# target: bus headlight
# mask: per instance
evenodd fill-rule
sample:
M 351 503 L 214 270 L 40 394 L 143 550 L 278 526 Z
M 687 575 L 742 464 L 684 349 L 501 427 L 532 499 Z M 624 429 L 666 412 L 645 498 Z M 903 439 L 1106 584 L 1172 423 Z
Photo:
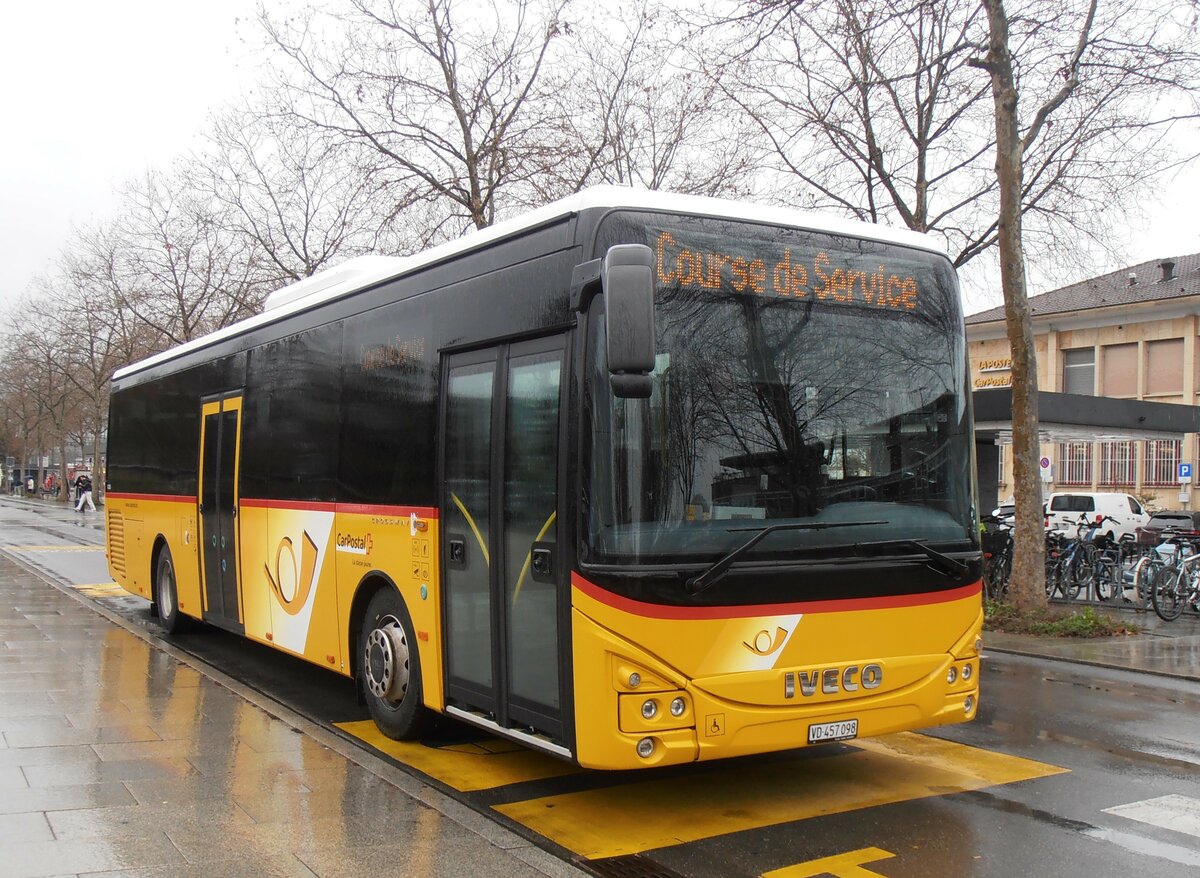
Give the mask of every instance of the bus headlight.
M 639 740 L 636 746 L 636 753 L 642 758 L 648 758 L 654 753 L 654 738 L 646 737 Z
M 649 720 L 653 719 L 658 714 L 658 704 L 656 700 L 652 699 L 648 699 L 641 705 L 641 714 L 644 719 Z
M 636 688 L 640 685 L 641 681 L 641 677 L 639 673 L 634 672 L 629 675 L 628 681 L 630 688 Z
M 973 696 L 967 696 L 964 701 L 963 708 L 965 714 L 969 716 L 973 711 L 975 704 L 975 700 Z
M 947 684 L 954 684 L 957 680 L 958 675 L 957 668 L 951 665 L 947 672 Z
M 969 681 L 973 674 L 972 665 L 968 664 L 963 666 L 962 673 L 962 677 L 964 681 Z
M 678 718 L 682 716 L 686 709 L 686 703 L 682 697 L 676 697 L 671 702 L 669 708 L 670 712 L 673 717 Z

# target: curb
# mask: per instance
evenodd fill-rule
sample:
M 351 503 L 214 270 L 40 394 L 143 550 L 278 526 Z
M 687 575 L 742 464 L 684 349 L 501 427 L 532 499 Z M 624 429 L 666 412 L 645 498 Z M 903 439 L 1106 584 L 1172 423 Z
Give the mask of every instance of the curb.
M 1136 667 L 1105 662 L 1026 651 L 1014 648 L 988 645 L 985 631 L 984 654 L 991 652 L 1033 659 L 1080 665 L 1135 674 L 1144 674 L 1200 684 L 1200 679 L 1194 676 L 1161 670 Z

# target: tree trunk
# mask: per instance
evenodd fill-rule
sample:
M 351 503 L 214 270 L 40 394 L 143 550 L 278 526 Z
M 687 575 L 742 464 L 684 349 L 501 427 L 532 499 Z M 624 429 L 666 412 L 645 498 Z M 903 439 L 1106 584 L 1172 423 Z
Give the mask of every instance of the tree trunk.
M 105 481 L 108 476 L 104 468 L 104 462 L 100 460 L 101 444 L 101 433 L 104 425 L 97 416 L 96 423 L 96 432 L 91 434 L 91 489 L 92 499 L 95 499 L 97 507 L 102 504 L 103 495 L 108 493 L 108 485 Z M 1030 347 L 1031 351 L 1033 347 L 1031 343 Z
M 67 442 L 65 438 L 60 442 L 60 463 L 58 479 L 59 491 L 58 500 L 63 503 L 69 504 L 70 500 L 70 490 L 67 478 Z
M 1007 330 L 1012 359 L 1012 405 L 1015 511 L 1014 553 L 1010 592 L 1015 607 L 1023 612 L 1046 607 L 1044 526 L 1040 479 L 1038 425 L 1037 370 L 1032 324 L 1029 313 L 1023 253 L 1021 199 L 1023 172 L 1023 161 L 1017 93 L 1008 41 L 1008 21 L 1003 0 L 983 0 L 990 26 L 989 49 L 985 65 L 991 76 L 996 128 L 996 168 L 1000 197 L 998 238 Z

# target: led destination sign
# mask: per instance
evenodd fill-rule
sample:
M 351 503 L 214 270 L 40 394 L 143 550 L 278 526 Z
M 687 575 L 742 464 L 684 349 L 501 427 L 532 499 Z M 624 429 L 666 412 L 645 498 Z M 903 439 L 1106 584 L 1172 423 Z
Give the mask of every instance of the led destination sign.
M 872 266 L 864 265 L 864 256 L 820 249 L 814 253 L 786 246 L 772 254 L 740 255 L 682 244 L 671 231 L 660 231 L 654 244 L 657 283 L 661 285 L 795 298 L 900 310 L 915 310 L 920 302 L 920 290 L 917 280 L 910 271 L 884 264 L 876 257 Z

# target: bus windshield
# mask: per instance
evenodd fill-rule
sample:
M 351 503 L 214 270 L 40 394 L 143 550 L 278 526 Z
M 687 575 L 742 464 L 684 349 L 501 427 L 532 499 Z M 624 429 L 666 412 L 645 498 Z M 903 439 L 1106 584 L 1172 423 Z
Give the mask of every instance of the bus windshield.
M 605 359 L 604 320 L 590 320 L 585 422 L 591 445 L 583 473 L 586 523 L 585 564 L 660 564 L 709 562 L 746 542 L 749 528 L 795 522 L 829 526 L 781 528 L 746 552 L 749 560 L 800 560 L 852 544 L 918 540 L 968 549 L 975 539 L 965 352 L 956 278 L 948 260 L 932 253 L 819 233 L 721 220 L 618 213 L 607 218 L 596 243 L 599 255 L 612 243 L 647 243 L 655 252 L 656 359 L 650 399 L 620 399 L 612 395 Z

